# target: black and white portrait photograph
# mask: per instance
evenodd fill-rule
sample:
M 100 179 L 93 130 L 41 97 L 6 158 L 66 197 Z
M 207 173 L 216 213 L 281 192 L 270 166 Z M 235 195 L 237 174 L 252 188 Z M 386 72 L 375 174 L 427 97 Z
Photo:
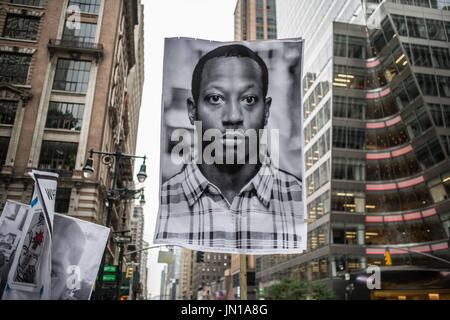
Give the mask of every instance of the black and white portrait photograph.
M 102 226 L 55 213 L 54 222 L 54 230 L 52 248 L 51 292 L 51 300 L 89 300 L 100 265 L 103 252 L 105 248 L 109 233 L 109 229 Z
M 185 38 L 168 38 L 165 43 L 162 110 L 160 206 L 155 235 L 155 243 L 177 245 L 196 250 L 215 252 L 256 254 L 299 253 L 304 250 L 306 237 L 303 178 L 301 84 L 303 43 L 300 39 L 280 41 L 225 43 Z

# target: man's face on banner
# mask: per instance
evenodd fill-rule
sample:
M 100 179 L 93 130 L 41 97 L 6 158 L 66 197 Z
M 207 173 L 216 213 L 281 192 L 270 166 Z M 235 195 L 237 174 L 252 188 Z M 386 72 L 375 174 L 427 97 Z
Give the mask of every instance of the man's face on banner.
M 264 129 L 268 121 L 271 99 L 264 96 L 262 68 L 253 60 L 245 57 L 219 57 L 209 60 L 205 65 L 202 74 L 198 101 L 189 98 L 189 113 L 191 121 L 202 121 L 203 133 L 209 129 L 218 129 L 222 135 L 221 142 L 225 148 L 235 147 L 241 143 L 246 143 L 245 151 L 247 157 L 249 152 L 248 137 L 243 134 L 250 129 L 255 130 L 259 138 L 259 130 Z

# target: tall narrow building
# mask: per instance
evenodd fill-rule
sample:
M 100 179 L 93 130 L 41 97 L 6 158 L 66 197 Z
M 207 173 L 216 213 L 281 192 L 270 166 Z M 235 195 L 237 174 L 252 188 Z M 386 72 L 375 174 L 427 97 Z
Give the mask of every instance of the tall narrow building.
M 294 277 L 302 281 L 315 281 L 327 284 L 339 298 L 360 299 L 450 299 L 449 265 L 441 262 L 439 258 L 449 259 L 450 203 L 450 128 L 448 117 L 450 106 L 450 1 L 419 0 L 395 1 L 324 0 L 320 1 L 279 0 L 277 4 L 279 37 L 301 37 L 306 41 L 304 66 L 303 99 L 307 199 L 309 220 L 307 253 L 294 256 L 263 257 L 258 259 L 257 281 L 262 289 L 283 278 Z M 383 290 L 369 291 L 366 286 L 367 268 L 371 265 L 380 266 Z
M 277 39 L 277 33 L 276 6 L 276 0 L 238 0 L 236 6 L 234 15 L 235 23 L 235 41 L 252 40 L 258 40 Z

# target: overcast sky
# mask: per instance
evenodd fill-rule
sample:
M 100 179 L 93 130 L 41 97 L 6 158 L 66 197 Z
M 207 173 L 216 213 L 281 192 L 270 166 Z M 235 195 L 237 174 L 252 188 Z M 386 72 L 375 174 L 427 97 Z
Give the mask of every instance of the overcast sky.
M 237 0 L 142 0 L 145 7 L 145 79 L 143 100 L 141 109 L 137 151 L 139 155 L 145 155 L 149 158 L 148 167 L 148 178 L 145 184 L 146 189 L 145 224 L 145 240 L 152 243 L 158 209 L 160 156 L 160 135 L 162 80 L 164 38 L 180 36 L 221 41 L 232 41 L 234 37 L 234 19 L 233 14 Z M 157 263 L 158 249 L 149 250 L 149 292 L 154 296 L 159 295 L 160 289 L 160 277 L 163 267 Z

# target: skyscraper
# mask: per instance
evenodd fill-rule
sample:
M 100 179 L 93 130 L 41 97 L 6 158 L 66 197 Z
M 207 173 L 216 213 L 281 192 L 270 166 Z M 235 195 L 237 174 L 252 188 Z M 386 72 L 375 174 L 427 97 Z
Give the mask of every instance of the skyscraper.
M 449 148 L 450 72 L 450 1 L 377 1 L 338 0 L 306 1 L 278 0 L 278 34 L 281 38 L 302 36 L 305 40 L 303 99 L 307 202 L 309 218 L 308 237 L 308 251 L 302 255 L 259 258 L 257 277 L 260 287 L 267 287 L 276 280 L 291 276 L 304 281 L 320 281 L 331 287 L 339 298 L 406 299 L 448 299 L 450 284 L 446 271 L 450 270 L 450 266 L 430 257 L 449 258 L 450 174 Z M 370 291 L 366 288 L 367 269 L 369 265 L 380 266 L 382 277 L 386 281 L 382 290 Z M 392 253 L 393 267 L 386 263 L 385 252 Z
M 239 41 L 242 40 L 258 40 L 277 39 L 276 0 L 238 0 L 236 6 L 234 15 L 235 19 L 235 40 Z

